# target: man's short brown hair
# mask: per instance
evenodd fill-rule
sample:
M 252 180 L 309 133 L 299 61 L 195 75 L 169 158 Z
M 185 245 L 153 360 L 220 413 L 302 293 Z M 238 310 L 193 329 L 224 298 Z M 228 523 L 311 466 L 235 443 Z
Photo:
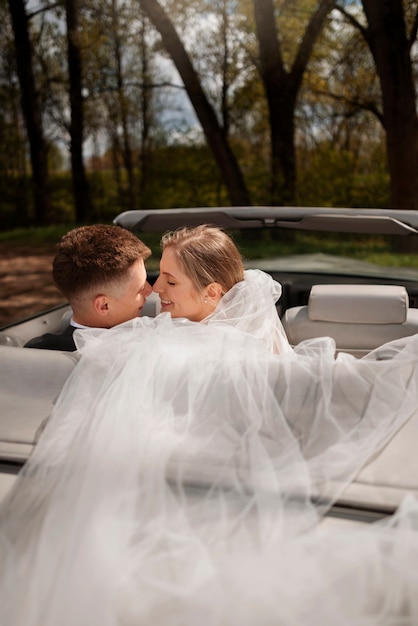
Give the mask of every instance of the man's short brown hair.
M 150 256 L 151 250 L 131 232 L 119 226 L 97 224 L 74 228 L 62 237 L 58 247 L 58 251 L 53 262 L 53 278 L 58 289 L 69 300 L 84 292 L 107 284 L 123 277 L 136 260 L 140 259 L 144 260 Z

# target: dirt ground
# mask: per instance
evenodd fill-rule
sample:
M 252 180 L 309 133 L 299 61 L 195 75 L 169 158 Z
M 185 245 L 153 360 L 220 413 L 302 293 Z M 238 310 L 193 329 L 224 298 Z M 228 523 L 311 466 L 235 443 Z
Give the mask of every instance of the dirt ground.
M 55 246 L 22 246 L 10 244 L 0 243 L 0 327 L 14 322 L 51 307 L 64 301 L 63 297 L 53 284 L 51 272 L 53 259 L 55 252 Z

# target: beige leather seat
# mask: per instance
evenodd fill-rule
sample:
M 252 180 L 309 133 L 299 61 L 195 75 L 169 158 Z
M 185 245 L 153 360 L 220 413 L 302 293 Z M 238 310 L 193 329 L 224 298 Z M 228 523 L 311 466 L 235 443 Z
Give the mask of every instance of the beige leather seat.
M 403 286 L 387 285 L 343 284 L 314 285 L 311 290 L 308 305 L 290 308 L 286 312 L 282 321 L 291 344 L 295 345 L 306 339 L 330 335 L 335 340 L 337 351 L 347 352 L 359 357 L 390 341 L 417 333 L 418 329 L 418 309 L 409 308 L 409 300 L 407 291 Z
M 39 430 L 50 413 L 63 385 L 77 363 L 76 353 L 50 350 L 41 350 L 27 348 L 23 349 L 7 346 L 0 346 L 0 461 L 8 460 L 21 462 L 25 461 L 31 452 L 36 442 Z

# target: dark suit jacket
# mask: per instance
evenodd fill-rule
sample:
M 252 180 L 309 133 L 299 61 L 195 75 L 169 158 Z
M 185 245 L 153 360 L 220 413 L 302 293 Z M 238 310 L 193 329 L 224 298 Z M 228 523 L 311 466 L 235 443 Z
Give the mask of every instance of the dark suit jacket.
M 63 332 L 58 334 L 48 333 L 32 339 L 27 342 L 24 347 L 43 349 L 67 351 L 75 351 L 76 347 L 73 338 L 73 334 L 76 327 L 69 325 Z

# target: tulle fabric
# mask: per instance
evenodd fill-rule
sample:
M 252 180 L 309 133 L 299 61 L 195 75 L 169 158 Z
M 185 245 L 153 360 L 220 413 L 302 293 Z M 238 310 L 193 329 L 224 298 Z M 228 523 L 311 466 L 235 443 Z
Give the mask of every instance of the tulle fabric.
M 282 294 L 282 286 L 268 274 L 259 270 L 245 270 L 244 275 L 244 280 L 236 284 L 223 296 L 214 312 L 204 319 L 202 323 L 207 324 L 215 324 L 219 326 L 233 327 L 264 342 L 268 349 L 277 354 L 292 351 L 277 311 L 276 306 Z
M 416 567 L 418 505 L 411 497 L 392 520 L 347 531 L 319 524 L 323 515 L 368 459 L 378 452 L 416 410 L 418 370 L 418 337 L 395 342 L 361 360 L 343 354 L 335 358 L 333 341 L 324 337 L 275 355 L 263 337 L 224 323 L 197 324 L 163 314 L 154 319 L 142 318 L 111 330 L 75 331 L 81 359 L 69 378 L 33 454 L 0 509 L 0 623 L 9 626 L 143 626 L 153 623 L 170 626 L 254 625 L 417 624 Z

